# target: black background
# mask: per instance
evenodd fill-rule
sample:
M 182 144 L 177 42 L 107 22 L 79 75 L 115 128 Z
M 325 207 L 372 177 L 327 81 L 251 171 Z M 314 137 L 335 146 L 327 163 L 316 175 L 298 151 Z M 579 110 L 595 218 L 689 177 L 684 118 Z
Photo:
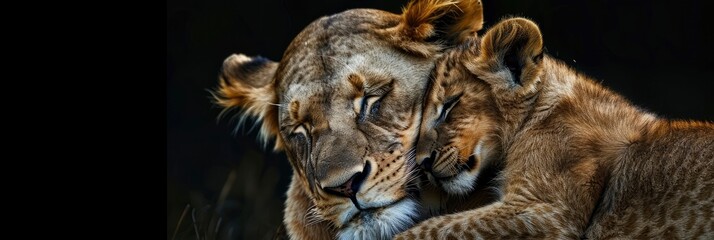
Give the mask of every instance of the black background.
M 252 121 L 234 134 L 235 123 L 228 118 L 217 120 L 220 109 L 212 105 L 208 90 L 216 86 L 219 67 L 224 59 L 232 53 L 259 55 L 278 61 L 291 40 L 309 23 L 321 16 L 337 13 L 350 8 L 375 8 L 397 13 L 407 1 L 345 0 L 315 0 L 305 1 L 271 0 L 257 1 L 199 0 L 168 0 L 167 5 L 167 151 L 167 235 L 170 240 L 177 228 L 177 239 L 195 239 L 197 232 L 201 238 L 236 239 L 272 238 L 281 222 L 284 194 L 291 175 L 290 166 L 282 154 L 271 153 L 271 147 L 263 148 L 256 141 L 256 131 L 249 131 Z M 534 1 L 484 0 L 485 28 L 490 27 L 503 17 L 512 16 L 528 17 L 540 25 L 548 53 L 622 94 L 636 104 L 663 117 L 714 120 L 711 59 L 712 27 L 706 20 L 711 11 L 698 1 L 632 1 L 622 0 L 600 1 L 546 0 Z M 185 210 L 185 216 L 179 225 L 179 219 Z

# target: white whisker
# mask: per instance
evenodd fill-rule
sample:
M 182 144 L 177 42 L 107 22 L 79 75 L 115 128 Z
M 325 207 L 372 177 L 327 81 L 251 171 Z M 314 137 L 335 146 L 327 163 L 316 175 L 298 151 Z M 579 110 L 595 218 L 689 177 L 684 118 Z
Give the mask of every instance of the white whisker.
M 309 210 L 307 215 L 306 216 L 306 225 L 309 226 L 325 221 L 325 220 L 314 208 Z
M 268 102 L 265 103 L 272 106 L 276 106 L 280 108 L 287 109 L 288 105 L 289 104 L 280 104 Z

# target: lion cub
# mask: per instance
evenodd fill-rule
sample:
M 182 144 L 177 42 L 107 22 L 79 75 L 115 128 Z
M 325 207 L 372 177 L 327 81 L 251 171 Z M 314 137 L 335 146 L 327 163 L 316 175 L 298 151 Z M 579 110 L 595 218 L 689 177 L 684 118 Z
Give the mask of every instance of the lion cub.
M 500 200 L 485 207 L 429 219 L 397 237 L 402 239 L 445 238 L 481 239 L 522 238 L 554 239 L 663 238 L 714 239 L 714 125 L 710 123 L 661 119 L 634 106 L 625 99 L 570 68 L 561 62 L 543 54 L 543 40 L 538 26 L 528 19 L 513 18 L 501 22 L 488 31 L 481 40 L 445 56 L 436 67 L 432 84 L 426 97 L 418 147 L 418 161 L 430 174 L 430 179 L 451 194 L 467 194 L 473 189 L 474 181 L 484 167 L 491 165 L 501 166 Z

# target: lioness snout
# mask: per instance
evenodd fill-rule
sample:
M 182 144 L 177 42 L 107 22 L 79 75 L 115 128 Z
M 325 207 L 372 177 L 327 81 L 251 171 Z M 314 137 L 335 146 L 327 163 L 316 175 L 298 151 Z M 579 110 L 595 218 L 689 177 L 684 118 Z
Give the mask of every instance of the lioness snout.
M 362 171 L 355 174 L 344 183 L 340 185 L 333 187 L 324 187 L 325 192 L 335 195 L 349 198 L 354 199 L 361 186 L 365 179 L 369 174 L 371 168 L 369 163 L 367 163 Z
M 421 164 L 422 169 L 427 172 L 431 172 L 432 170 L 433 164 L 435 159 L 436 159 L 438 153 L 435 149 L 431 154 L 430 157 L 424 158 Z

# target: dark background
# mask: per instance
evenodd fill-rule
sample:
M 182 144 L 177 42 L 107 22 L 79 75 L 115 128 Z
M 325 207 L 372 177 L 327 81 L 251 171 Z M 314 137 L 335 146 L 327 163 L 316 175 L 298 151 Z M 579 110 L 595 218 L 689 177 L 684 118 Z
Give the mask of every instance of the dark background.
M 283 203 L 291 173 L 289 165 L 283 154 L 275 154 L 257 144 L 256 131 L 249 131 L 251 122 L 234 134 L 235 123 L 228 118 L 216 120 L 220 109 L 212 105 L 207 90 L 216 87 L 219 68 L 223 60 L 232 53 L 263 56 L 278 61 L 291 40 L 309 23 L 321 16 L 337 13 L 350 8 L 375 8 L 398 13 L 406 1 L 328 0 L 295 1 L 285 0 L 241 1 L 215 0 L 208 1 L 188 0 L 167 0 L 167 7 L 167 181 L 167 235 L 170 240 L 177 230 L 176 239 L 213 239 L 263 239 L 273 237 L 281 223 Z M 712 26 L 706 20 L 711 11 L 697 1 L 628 1 L 624 0 L 596 1 L 551 0 L 529 1 L 484 0 L 486 29 L 505 16 L 522 16 L 530 18 L 540 25 L 549 54 L 564 61 L 625 96 L 637 105 L 665 117 L 714 120 L 712 89 Z

